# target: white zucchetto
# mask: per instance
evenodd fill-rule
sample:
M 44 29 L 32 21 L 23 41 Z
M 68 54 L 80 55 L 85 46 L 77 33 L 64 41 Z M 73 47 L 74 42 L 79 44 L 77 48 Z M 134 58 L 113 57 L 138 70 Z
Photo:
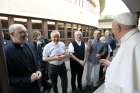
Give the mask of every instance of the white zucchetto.
M 114 21 L 116 21 L 121 24 L 126 25 L 137 25 L 137 20 L 136 16 L 129 12 L 125 12 L 127 13 L 123 13 L 118 15 L 114 18 Z

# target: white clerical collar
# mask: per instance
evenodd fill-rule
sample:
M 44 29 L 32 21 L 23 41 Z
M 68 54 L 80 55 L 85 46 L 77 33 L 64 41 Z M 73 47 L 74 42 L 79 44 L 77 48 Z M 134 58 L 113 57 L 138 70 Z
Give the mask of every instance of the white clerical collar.
M 81 45 L 81 41 L 75 40 L 79 46 Z
M 137 29 L 133 29 L 127 33 L 120 39 L 121 43 L 122 43 L 129 39 L 129 37 L 130 37 L 138 31 Z

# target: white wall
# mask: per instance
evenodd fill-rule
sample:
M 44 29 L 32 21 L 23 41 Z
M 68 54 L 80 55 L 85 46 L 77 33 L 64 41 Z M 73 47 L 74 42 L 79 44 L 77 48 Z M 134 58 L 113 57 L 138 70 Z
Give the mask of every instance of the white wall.
M 95 11 L 99 9 L 96 9 L 91 11 L 87 11 L 87 5 L 86 8 L 81 7 L 75 4 L 68 2 L 64 0 L 0 0 L 0 13 L 11 14 L 27 16 L 43 18 L 50 19 L 65 21 L 79 23 L 94 26 L 98 26 L 99 12 L 100 11 Z
M 99 28 L 112 28 L 112 21 L 110 22 L 100 22 L 99 24 Z

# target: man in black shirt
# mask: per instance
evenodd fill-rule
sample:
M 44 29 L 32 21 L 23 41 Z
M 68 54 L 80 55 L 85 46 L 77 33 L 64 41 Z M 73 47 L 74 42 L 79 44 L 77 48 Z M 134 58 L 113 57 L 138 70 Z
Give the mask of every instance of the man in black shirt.
M 34 52 L 31 47 L 27 44 L 26 45 L 27 37 L 27 31 L 25 27 L 23 25 L 19 24 L 13 24 L 9 27 L 9 31 L 11 39 L 11 40 L 5 47 L 5 52 L 7 64 L 9 80 L 9 84 L 11 93 L 40 93 L 39 81 L 42 76 L 42 73 L 37 69 L 39 69 L 39 65 L 36 59 L 36 56 Z

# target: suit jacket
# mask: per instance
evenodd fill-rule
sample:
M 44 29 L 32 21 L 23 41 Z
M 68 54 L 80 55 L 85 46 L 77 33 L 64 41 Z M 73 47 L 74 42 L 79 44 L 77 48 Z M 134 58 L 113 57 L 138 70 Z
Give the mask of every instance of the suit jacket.
M 27 44 L 23 44 L 23 46 L 20 46 L 11 42 L 9 42 L 5 47 L 5 52 L 7 65 L 8 71 L 9 80 L 10 90 L 13 93 L 40 93 L 40 91 L 37 81 L 31 82 L 31 74 L 37 71 L 38 69 L 37 65 L 38 66 L 35 53 L 34 52 L 31 46 Z M 28 54 L 31 56 L 26 58 L 23 56 L 24 54 L 25 53 L 21 51 L 25 48 L 28 50 Z M 33 61 L 28 63 L 27 64 L 26 60 L 27 58 L 31 58 L 29 59 Z

